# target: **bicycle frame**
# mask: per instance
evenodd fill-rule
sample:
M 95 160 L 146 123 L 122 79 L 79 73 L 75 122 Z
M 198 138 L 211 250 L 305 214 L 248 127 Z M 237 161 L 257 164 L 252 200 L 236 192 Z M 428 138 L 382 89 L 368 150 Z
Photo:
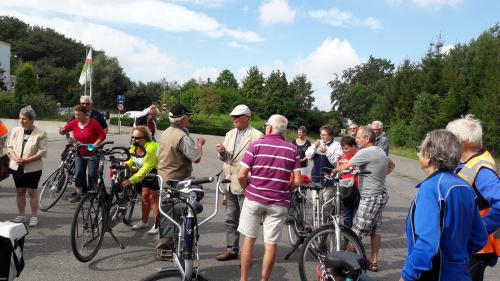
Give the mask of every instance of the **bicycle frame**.
M 220 185 L 224 183 L 224 178 L 221 171 L 217 175 L 217 181 L 215 191 L 215 205 L 214 210 L 211 215 L 210 215 L 201 222 L 197 223 L 197 215 L 191 203 L 191 199 L 186 200 L 178 198 L 183 202 L 188 205 L 186 216 L 182 216 L 182 222 L 178 223 L 174 218 L 170 216 L 161 208 L 162 200 L 168 196 L 169 191 L 163 189 L 163 179 L 160 175 L 156 175 L 159 181 L 161 195 L 159 199 L 160 213 L 168 219 L 178 230 L 178 238 L 176 251 L 173 254 L 173 260 L 176 267 L 181 274 L 183 280 L 192 280 L 193 274 L 197 274 L 198 266 L 194 267 L 194 262 L 199 260 L 197 240 L 195 243 L 194 235 L 198 233 L 199 227 L 212 219 L 216 216 L 218 211 L 219 189 Z M 182 186 L 182 189 L 178 190 L 181 193 L 188 194 L 191 192 L 205 192 L 203 189 L 191 188 L 193 179 L 177 182 L 177 186 Z M 181 243 L 184 241 L 185 248 Z

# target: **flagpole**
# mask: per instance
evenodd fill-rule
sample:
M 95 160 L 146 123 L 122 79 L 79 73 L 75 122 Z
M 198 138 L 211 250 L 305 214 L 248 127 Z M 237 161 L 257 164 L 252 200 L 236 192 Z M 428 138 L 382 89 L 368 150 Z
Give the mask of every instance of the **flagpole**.
M 87 94 L 86 95 L 87 91 L 87 78 L 84 84 L 84 96 L 88 95 Z M 86 50 L 86 53 L 85 58 L 87 58 L 88 54 L 88 50 Z M 86 75 L 87 77 L 87 74 Z
M 91 63 L 90 66 L 90 98 L 92 101 L 92 81 L 93 63 Z M 89 51 L 91 52 L 91 55 L 93 55 L 92 52 L 92 48 L 91 46 Z M 91 56 L 91 60 L 93 61 L 93 59 Z

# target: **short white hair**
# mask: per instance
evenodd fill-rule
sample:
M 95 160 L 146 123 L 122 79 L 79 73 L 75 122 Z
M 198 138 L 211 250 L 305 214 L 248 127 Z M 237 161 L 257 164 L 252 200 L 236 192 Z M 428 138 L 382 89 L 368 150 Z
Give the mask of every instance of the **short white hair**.
M 383 129 L 383 123 L 381 121 L 375 120 L 377 121 L 374 121 L 370 124 L 373 125 L 371 126 L 376 125 L 378 128 Z
M 88 103 L 93 103 L 93 102 L 90 96 L 86 95 L 84 95 L 80 97 L 80 103 L 86 101 L 90 102 Z
M 476 119 L 474 115 L 468 114 L 463 117 L 450 122 L 447 124 L 446 129 L 456 135 L 461 142 L 467 142 L 478 147 L 482 147 L 482 134 L 483 136 L 482 128 L 480 120 Z
M 275 133 L 279 134 L 283 134 L 286 132 L 287 128 L 288 121 L 287 118 L 281 115 L 277 114 L 275 114 L 270 117 L 266 123 L 266 125 L 270 125 L 273 129 L 272 132 Z
M 169 120 L 171 124 L 177 124 L 177 125 L 182 121 L 185 116 L 184 114 L 183 116 L 182 116 L 175 118 L 169 116 Z

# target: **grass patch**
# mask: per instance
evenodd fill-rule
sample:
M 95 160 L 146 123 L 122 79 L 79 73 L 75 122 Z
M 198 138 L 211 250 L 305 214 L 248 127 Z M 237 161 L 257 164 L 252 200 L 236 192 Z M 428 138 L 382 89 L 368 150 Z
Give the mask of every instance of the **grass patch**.
M 411 159 L 418 160 L 417 153 L 415 149 L 416 148 L 401 147 L 397 147 L 391 146 L 390 149 L 390 153 L 393 154 Z

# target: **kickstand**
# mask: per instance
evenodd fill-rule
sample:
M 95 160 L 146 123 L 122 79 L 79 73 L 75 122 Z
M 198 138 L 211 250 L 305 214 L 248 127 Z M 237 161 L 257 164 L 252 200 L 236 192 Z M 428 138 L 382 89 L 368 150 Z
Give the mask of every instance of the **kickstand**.
M 125 247 L 117 238 L 112 231 L 112 229 L 111 229 L 108 231 L 109 233 L 117 244 L 118 244 L 121 249 L 125 249 Z
M 288 252 L 284 258 L 284 260 L 288 260 L 292 254 L 296 251 L 303 242 L 303 238 L 301 237 L 299 238 L 298 238 L 296 242 L 293 246 L 291 250 Z

